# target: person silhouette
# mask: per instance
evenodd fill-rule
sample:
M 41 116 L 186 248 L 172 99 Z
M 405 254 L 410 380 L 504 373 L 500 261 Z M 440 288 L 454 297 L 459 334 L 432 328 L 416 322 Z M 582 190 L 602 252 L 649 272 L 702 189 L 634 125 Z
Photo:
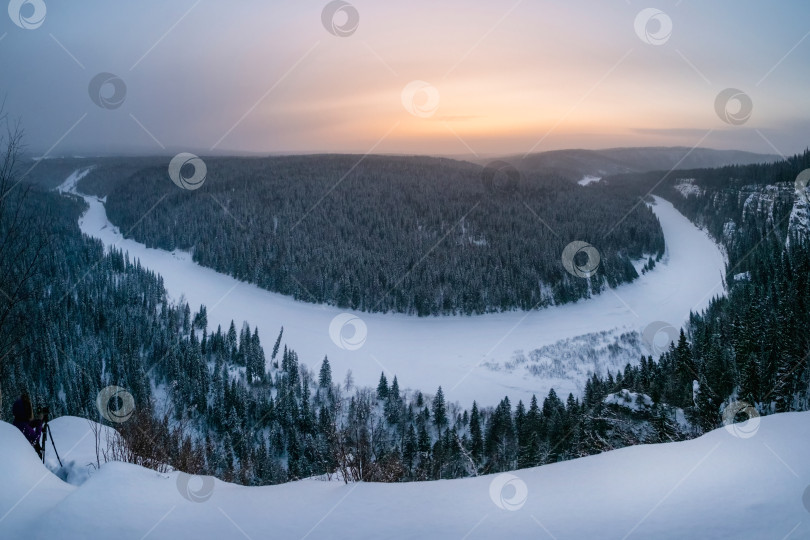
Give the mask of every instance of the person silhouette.
M 40 442 L 39 443 L 43 428 L 43 422 L 41 418 L 34 418 L 33 409 L 30 399 L 27 393 L 23 393 L 19 399 L 13 404 L 12 411 L 14 418 L 13 425 L 19 429 L 41 457 L 41 450 Z

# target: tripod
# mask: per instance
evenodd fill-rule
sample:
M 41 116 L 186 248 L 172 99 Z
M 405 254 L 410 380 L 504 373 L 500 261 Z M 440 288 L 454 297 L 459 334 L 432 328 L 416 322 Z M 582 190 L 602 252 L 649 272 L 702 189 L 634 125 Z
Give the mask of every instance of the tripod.
M 49 424 L 48 412 L 45 408 L 43 419 L 42 437 L 42 441 L 40 445 L 41 453 L 41 458 L 44 465 L 45 461 L 45 452 L 48 435 L 49 433 L 51 437 L 51 443 L 60 466 L 61 467 L 63 466 L 54 442 L 51 430 Z

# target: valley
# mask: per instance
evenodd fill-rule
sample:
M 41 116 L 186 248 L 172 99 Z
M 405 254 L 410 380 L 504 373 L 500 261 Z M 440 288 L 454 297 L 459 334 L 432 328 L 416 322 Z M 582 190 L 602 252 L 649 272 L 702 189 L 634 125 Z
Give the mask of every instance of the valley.
M 604 374 L 637 362 L 641 354 L 658 354 L 667 347 L 666 334 L 659 350 L 650 350 L 641 337 L 645 328 L 659 321 L 677 329 L 687 320 L 690 312 L 703 310 L 715 296 L 722 296 L 725 262 L 721 249 L 660 196 L 651 207 L 663 228 L 667 250 L 655 269 L 626 284 L 578 302 L 531 311 L 465 316 L 414 317 L 400 314 L 352 313 L 364 322 L 367 334 L 358 349 L 343 348 L 330 337 L 330 323 L 346 309 L 300 302 L 195 264 L 189 252 L 154 249 L 122 236 L 118 228 L 108 221 L 103 200 L 84 194 L 89 209 L 79 222 L 83 233 L 128 252 L 131 259 L 162 276 L 169 295 L 176 301 L 184 298 L 194 309 L 206 305 L 210 330 L 227 329 L 231 319 L 258 327 L 263 344 L 272 344 L 284 326 L 283 343 L 297 351 L 305 364 L 314 370 L 327 355 L 339 381 L 350 369 L 358 386 L 374 386 L 382 371 L 391 380 L 395 374 L 405 389 L 429 391 L 441 385 L 451 401 L 494 405 L 506 395 L 515 402 L 546 394 L 553 387 L 560 395 L 581 394 L 585 380 L 593 373 Z M 58 189 L 75 193 L 79 170 Z M 339 329 L 352 338 L 351 326 Z M 565 340 L 575 340 L 575 346 L 562 346 Z M 559 350 L 553 356 L 547 353 L 556 345 Z

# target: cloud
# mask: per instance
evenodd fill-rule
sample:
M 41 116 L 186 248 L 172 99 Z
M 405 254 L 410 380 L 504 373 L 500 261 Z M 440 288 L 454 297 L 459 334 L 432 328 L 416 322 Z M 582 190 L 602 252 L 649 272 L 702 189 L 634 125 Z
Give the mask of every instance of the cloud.
M 706 134 L 710 130 L 707 128 L 632 128 L 630 131 L 637 134 L 667 137 L 677 136 L 678 137 L 700 137 Z
M 473 120 L 483 118 L 483 116 L 479 115 L 448 115 L 444 116 L 440 116 L 436 117 L 436 120 L 447 122 L 460 122 Z

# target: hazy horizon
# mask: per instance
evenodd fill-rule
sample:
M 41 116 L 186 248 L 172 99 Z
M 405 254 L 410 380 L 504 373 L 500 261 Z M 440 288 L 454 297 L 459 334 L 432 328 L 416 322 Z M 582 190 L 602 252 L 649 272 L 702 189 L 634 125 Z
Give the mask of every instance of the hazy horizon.
M 773 7 L 755 1 L 659 2 L 655 10 L 634 1 L 608 3 L 582 0 L 561 5 L 520 2 L 505 4 L 451 1 L 437 7 L 423 0 L 404 5 L 383 5 L 365 1 L 337 4 L 320 0 L 276 3 L 242 2 L 239 8 L 204 1 L 115 3 L 93 0 L 67 8 L 55 1 L 19 3 L 22 18 L 0 17 L 0 54 L 6 76 L 0 88 L 8 115 L 21 122 L 32 155 L 154 155 L 186 150 L 212 154 L 273 154 L 366 153 L 447 156 L 462 159 L 566 149 L 692 146 L 788 155 L 804 150 L 810 139 L 810 111 L 802 90 L 810 85 L 810 41 L 804 24 L 810 5 L 795 0 Z M 726 89 L 740 89 L 726 96 L 725 119 L 716 105 Z
M 478 162 L 486 162 L 493 159 L 519 157 L 520 153 L 479 153 L 478 157 L 471 154 L 456 154 L 405 152 L 350 152 L 307 150 L 286 152 L 282 151 L 263 152 L 259 151 L 217 150 L 210 152 L 205 149 L 185 148 L 180 147 L 154 151 L 146 149 L 142 152 L 137 149 L 86 154 L 53 152 L 45 157 L 24 148 L 23 157 L 36 160 L 43 159 L 81 159 L 104 158 L 134 158 L 173 157 L 177 152 L 186 151 L 196 153 L 201 156 L 222 158 L 235 157 L 253 158 L 299 156 L 324 156 L 357 155 L 378 156 L 444 158 L 461 161 Z M 746 152 L 768 158 L 779 158 L 779 154 L 764 152 L 756 152 L 734 148 L 720 149 L 701 146 L 694 147 L 678 146 L 624 146 L 620 147 L 588 148 L 563 148 L 533 152 L 531 156 L 545 153 L 568 152 L 606 152 L 618 150 L 647 150 L 651 149 L 684 150 L 689 153 L 699 150 L 713 151 Z M 790 157 L 799 153 L 784 156 Z

